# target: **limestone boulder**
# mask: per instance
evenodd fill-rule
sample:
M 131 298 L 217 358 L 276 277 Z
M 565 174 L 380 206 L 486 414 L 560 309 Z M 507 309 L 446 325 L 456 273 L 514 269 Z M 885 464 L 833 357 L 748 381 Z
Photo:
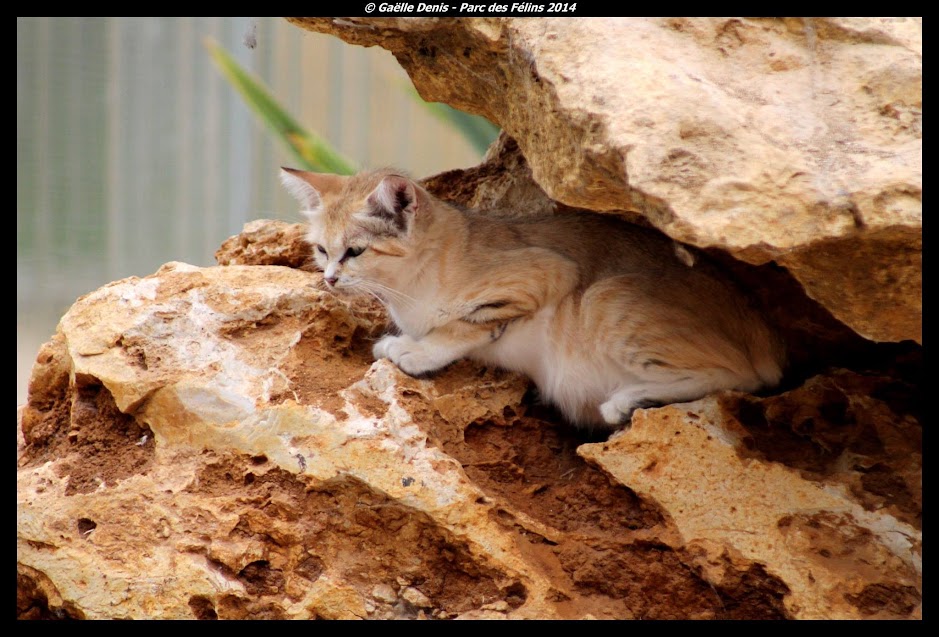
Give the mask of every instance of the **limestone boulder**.
M 350 43 L 388 48 L 410 75 L 421 96 L 488 117 L 516 141 L 538 187 L 559 204 L 603 212 L 639 214 L 676 240 L 703 248 L 715 248 L 754 265 L 773 261 L 789 270 L 809 295 L 861 336 L 876 341 L 922 340 L 922 20 L 913 18 L 742 19 L 360 18 L 289 18 L 299 27 L 335 35 Z
M 828 371 L 793 389 L 762 398 L 728 392 L 687 404 L 637 412 L 632 428 L 605 439 L 570 427 L 532 397 L 525 378 L 462 361 L 429 379 L 409 378 L 387 361 L 372 361 L 369 348 L 385 328 L 383 309 L 366 300 L 333 296 L 314 272 L 265 263 L 302 227 L 255 221 L 218 251 L 220 261 L 240 264 L 205 269 L 171 262 L 149 277 L 119 280 L 77 300 L 36 358 L 28 404 L 17 414 L 17 612 L 20 617 L 129 618 L 905 618 L 921 616 L 922 463 L 920 398 L 914 382 L 918 361 L 893 358 L 883 369 Z M 290 260 L 306 264 L 302 243 Z

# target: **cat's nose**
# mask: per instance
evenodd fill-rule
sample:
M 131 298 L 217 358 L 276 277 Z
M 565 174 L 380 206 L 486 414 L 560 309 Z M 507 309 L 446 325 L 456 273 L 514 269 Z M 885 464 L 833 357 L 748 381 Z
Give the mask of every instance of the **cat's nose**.
M 338 277 L 334 276 L 327 276 L 326 275 L 325 280 L 330 287 L 334 287 L 338 280 Z

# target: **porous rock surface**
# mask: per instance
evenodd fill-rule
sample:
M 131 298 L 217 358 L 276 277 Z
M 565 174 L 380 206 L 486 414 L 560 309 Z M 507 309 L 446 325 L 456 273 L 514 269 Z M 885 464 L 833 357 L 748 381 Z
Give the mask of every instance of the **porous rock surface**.
M 524 378 L 462 361 L 429 380 L 410 379 L 387 361 L 372 362 L 369 346 L 386 326 L 381 308 L 363 299 L 343 299 L 323 290 L 320 275 L 301 269 L 310 256 L 296 224 L 257 221 L 225 243 L 216 258 L 229 266 L 204 268 L 171 262 L 151 276 L 114 282 L 78 300 L 36 359 L 27 406 L 18 412 L 18 616 L 106 618 L 723 618 L 918 617 L 921 611 L 921 430 L 915 388 L 895 377 L 841 370 L 814 377 L 801 387 L 764 398 L 728 392 L 683 405 L 637 412 L 633 427 L 606 439 L 572 430 L 529 396 Z
M 922 20 L 915 18 L 721 19 L 393 18 L 289 18 L 300 27 L 335 35 L 350 43 L 388 48 L 410 75 L 421 96 L 488 117 L 516 140 L 539 187 L 560 204 L 600 211 L 636 211 L 674 239 L 703 248 L 715 247 L 752 264 L 774 261 L 788 269 L 812 297 L 860 335 L 879 342 L 922 339 Z

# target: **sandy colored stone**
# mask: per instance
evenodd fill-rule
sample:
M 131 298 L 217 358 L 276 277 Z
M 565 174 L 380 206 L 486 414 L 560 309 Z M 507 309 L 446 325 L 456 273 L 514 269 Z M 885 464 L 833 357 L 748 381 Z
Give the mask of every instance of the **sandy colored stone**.
M 336 35 L 349 43 L 388 48 L 410 75 L 422 97 L 486 116 L 516 140 L 537 185 L 552 199 L 565 205 L 600 211 L 634 211 L 677 240 L 700 247 L 716 247 L 750 263 L 776 261 L 790 270 L 810 295 L 860 335 L 878 341 L 922 340 L 921 228 L 922 224 L 922 20 L 916 18 L 724 19 L 378 18 L 289 18 L 300 27 Z
M 743 401 L 753 409 L 742 411 L 732 395 L 664 408 L 635 415 L 631 429 L 613 436 L 608 442 L 581 446 L 580 453 L 668 511 L 686 547 L 712 582 L 722 582 L 727 566 L 741 560 L 757 563 L 789 588 L 783 600 L 791 616 L 809 619 L 883 618 L 919 615 L 922 594 L 921 495 L 922 465 L 921 432 L 917 423 L 893 412 L 884 400 L 859 392 L 889 385 L 887 378 L 874 382 L 844 372 L 830 377 L 812 379 L 805 387 L 779 397 Z M 857 488 L 875 466 L 885 469 L 892 482 Z M 839 409 L 838 393 L 846 412 L 826 423 L 825 415 Z M 756 419 L 744 428 L 739 420 L 743 413 Z
M 296 268 L 302 268 L 310 265 L 312 252 L 304 237 L 305 230 L 303 224 L 274 220 L 258 219 L 245 224 L 242 232 L 224 241 L 215 254 L 218 265 L 278 265 Z
M 566 425 L 529 395 L 525 378 L 463 361 L 427 379 L 411 379 L 387 361 L 373 361 L 369 349 L 385 327 L 384 312 L 369 300 L 339 298 L 324 290 L 320 274 L 271 265 L 202 268 L 171 262 L 151 276 L 114 282 L 78 300 L 37 355 L 28 404 L 17 412 L 17 616 L 93 618 L 656 618 L 917 617 L 921 611 L 922 446 L 915 376 L 919 358 L 893 356 L 882 373 L 828 372 L 790 391 L 763 398 L 734 394 L 638 414 L 633 428 L 605 442 Z M 256 223 L 247 229 L 252 241 L 231 240 L 246 263 L 265 258 L 290 228 Z
M 291 377 L 300 340 L 325 336 L 331 342 L 376 328 L 373 309 L 354 315 L 350 307 L 312 286 L 311 274 L 285 268 L 236 266 L 208 269 L 170 263 L 153 277 L 120 281 L 82 298 L 59 324 L 66 353 L 50 359 L 69 363 L 68 376 L 110 397 L 117 409 L 109 416 L 123 419 L 128 411 L 146 432 L 132 443 L 148 452 L 133 476 L 119 466 L 99 466 L 93 484 L 74 489 L 75 474 L 56 473 L 63 463 L 37 465 L 23 475 L 18 526 L 30 539 L 18 558 L 43 573 L 62 560 L 70 562 L 68 577 L 57 583 L 85 617 L 185 617 L 207 599 L 218 616 L 365 617 L 364 597 L 326 571 L 305 582 L 303 547 L 291 546 L 276 558 L 260 535 L 288 544 L 298 540 L 296 528 L 281 529 L 266 518 L 255 523 L 253 506 L 239 512 L 238 497 L 227 497 L 233 462 L 240 472 L 238 487 L 274 479 L 294 485 L 290 494 L 271 493 L 267 506 L 287 510 L 303 499 L 303 475 L 320 485 L 349 483 L 363 505 L 372 497 L 379 511 L 385 506 L 422 536 L 435 534 L 427 514 L 444 516 L 447 526 L 469 538 L 485 538 L 485 553 L 505 562 L 486 582 L 495 593 L 502 580 L 529 579 L 511 565 L 517 561 L 511 536 L 500 530 L 493 534 L 488 507 L 474 503 L 481 494 L 467 482 L 455 461 L 426 444 L 426 436 L 395 403 L 397 370 L 385 360 L 362 378 L 369 365 L 361 361 L 357 382 L 338 378 L 297 390 Z M 39 439 L 35 433 L 53 426 L 55 408 L 43 412 L 39 396 L 26 410 L 26 439 L 46 448 L 53 433 Z M 381 420 L 330 391 L 332 382 L 348 382 L 347 396 L 367 395 L 388 414 Z M 61 379 L 63 370 L 37 367 L 33 392 L 56 393 L 45 379 Z M 509 391 L 517 403 L 526 384 L 509 378 L 490 391 Z M 66 425 L 63 464 L 73 457 L 74 416 Z M 343 373 L 341 362 L 303 370 L 307 373 Z M 404 550 L 416 565 L 424 561 L 420 541 Z M 59 516 L 49 516 L 48 502 L 60 499 Z M 430 542 L 464 543 L 444 533 Z M 297 404 L 299 393 L 311 396 L 311 404 Z M 284 596 L 276 603 L 264 604 L 266 595 Z M 112 571 L 95 561 L 116 560 Z M 465 547 L 468 556 L 473 554 L 474 539 Z M 537 577 L 530 585 L 546 587 Z

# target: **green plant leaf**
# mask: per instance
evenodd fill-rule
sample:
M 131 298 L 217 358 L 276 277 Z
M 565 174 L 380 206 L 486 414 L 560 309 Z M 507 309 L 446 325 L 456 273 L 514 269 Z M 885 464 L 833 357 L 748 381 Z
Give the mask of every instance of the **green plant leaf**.
M 214 39 L 206 38 L 205 45 L 216 66 L 233 87 L 237 90 L 248 105 L 288 148 L 304 169 L 313 171 L 347 175 L 355 173 L 357 169 L 353 162 L 344 157 L 322 138 L 299 125 L 276 100 L 261 80 L 240 66 L 236 60 Z

